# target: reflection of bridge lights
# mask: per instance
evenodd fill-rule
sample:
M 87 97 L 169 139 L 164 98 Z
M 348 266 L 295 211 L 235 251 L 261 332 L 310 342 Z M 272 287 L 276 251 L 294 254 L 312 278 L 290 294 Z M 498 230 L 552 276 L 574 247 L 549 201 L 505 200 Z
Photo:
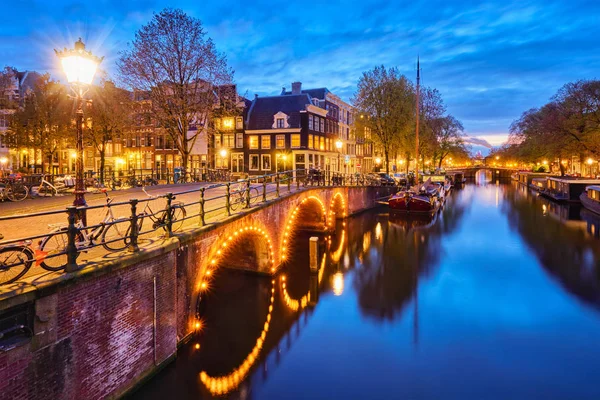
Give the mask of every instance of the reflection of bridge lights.
M 365 232 L 363 236 L 363 252 L 365 252 L 369 249 L 371 242 L 371 233 L 369 232 Z
M 237 388 L 247 375 L 249 371 L 258 358 L 259 353 L 262 348 L 267 333 L 269 329 L 274 300 L 274 296 L 271 296 L 270 301 L 269 311 L 267 315 L 267 319 L 264 325 L 261 333 L 257 339 L 254 347 L 246 358 L 234 371 L 227 375 L 218 377 L 211 377 L 204 370 L 200 374 L 200 380 L 213 395 L 223 395 Z M 272 290 L 274 292 L 274 286 Z
M 344 287 L 344 278 L 342 272 L 338 272 L 333 275 L 333 285 L 332 283 L 333 292 L 335 296 L 339 296 L 343 293 Z
M 546 215 L 547 213 L 547 206 L 544 204 L 542 205 L 543 215 Z
M 331 253 L 331 260 L 335 263 L 339 262 L 340 259 L 344 249 L 345 240 L 346 232 L 345 230 L 342 230 L 339 247 L 338 248 L 335 252 Z
M 381 224 L 379 221 L 376 226 L 375 232 L 377 241 L 382 239 L 382 229 Z
M 199 350 L 200 348 L 200 344 L 198 343 L 196 343 L 194 347 L 195 347 L 196 350 Z

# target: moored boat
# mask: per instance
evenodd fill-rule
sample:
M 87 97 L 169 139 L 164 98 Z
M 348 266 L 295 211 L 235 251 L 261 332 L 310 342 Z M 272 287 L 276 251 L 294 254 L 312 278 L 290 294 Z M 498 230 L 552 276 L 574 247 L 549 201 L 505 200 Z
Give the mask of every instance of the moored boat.
M 387 203 L 391 212 L 417 214 L 433 214 L 438 210 L 443 200 L 445 194 L 444 187 L 439 184 L 433 184 L 429 181 L 416 188 L 412 188 L 407 190 L 403 190 L 391 196 Z
M 529 186 L 532 190 L 539 191 L 544 191 L 547 187 L 547 178 L 543 177 L 545 178 L 532 178 L 531 182 Z
M 596 185 L 590 185 L 585 188 L 585 191 L 580 194 L 580 200 L 583 206 L 587 209 L 595 213 L 600 215 L 600 186 Z

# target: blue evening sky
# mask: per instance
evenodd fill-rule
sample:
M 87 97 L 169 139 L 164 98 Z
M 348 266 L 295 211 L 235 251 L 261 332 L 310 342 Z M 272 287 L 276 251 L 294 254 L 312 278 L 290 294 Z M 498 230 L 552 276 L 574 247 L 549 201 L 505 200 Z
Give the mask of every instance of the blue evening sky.
M 115 60 L 140 27 L 149 21 L 153 13 L 167 6 L 178 7 L 201 20 L 221 51 L 227 53 L 240 92 L 249 96 L 276 94 L 296 80 L 303 82 L 304 87 L 327 87 L 347 100 L 353 95 L 360 73 L 379 64 L 397 67 L 413 80 L 417 53 L 421 58 L 423 84 L 440 89 L 451 113 L 461 120 L 470 136 L 482 138 L 495 145 L 505 140 L 510 123 L 526 109 L 543 104 L 566 82 L 582 79 L 600 78 L 600 0 L 578 1 L 509 0 L 484 2 L 439 0 L 402 2 L 385 0 L 341 1 L 241 1 L 139 0 L 54 1 L 14 0 L 4 2 L 0 16 L 0 66 L 9 65 L 21 70 L 49 71 L 56 77 L 61 78 L 53 48 L 70 46 L 80 35 L 95 53 L 107 56 L 102 66 L 110 74 L 115 72 Z

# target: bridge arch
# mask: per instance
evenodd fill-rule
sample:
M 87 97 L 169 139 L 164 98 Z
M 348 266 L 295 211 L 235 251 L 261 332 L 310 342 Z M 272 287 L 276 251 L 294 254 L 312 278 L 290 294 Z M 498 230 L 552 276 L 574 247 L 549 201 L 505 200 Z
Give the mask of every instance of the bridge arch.
M 302 199 L 292 210 L 288 217 L 283 230 L 280 247 L 280 261 L 284 263 L 289 253 L 288 249 L 295 233 L 300 230 L 323 231 L 327 231 L 327 215 L 325 205 L 319 197 L 312 195 Z
M 328 225 L 330 226 L 334 223 L 335 219 L 339 219 L 344 218 L 347 216 L 346 206 L 346 202 L 342 193 L 338 191 L 332 197 L 330 202 L 328 218 Z

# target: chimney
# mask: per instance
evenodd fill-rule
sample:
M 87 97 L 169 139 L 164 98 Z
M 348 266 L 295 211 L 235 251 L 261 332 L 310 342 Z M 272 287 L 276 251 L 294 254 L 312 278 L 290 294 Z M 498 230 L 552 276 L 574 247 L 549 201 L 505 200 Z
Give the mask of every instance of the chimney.
M 285 87 L 282 87 L 281 95 L 285 95 L 286 90 Z
M 255 94 L 255 99 L 256 99 L 260 96 L 258 94 Z
M 301 89 L 302 83 L 300 82 L 293 82 L 292 85 L 292 95 L 297 95 L 301 94 Z

